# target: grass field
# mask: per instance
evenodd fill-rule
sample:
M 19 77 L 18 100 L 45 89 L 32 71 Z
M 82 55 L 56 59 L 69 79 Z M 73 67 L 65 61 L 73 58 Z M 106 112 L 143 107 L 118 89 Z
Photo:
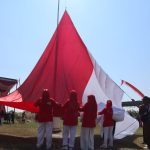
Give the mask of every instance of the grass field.
M 23 123 L 8 124 L 4 124 L 1 126 L 0 127 L 0 150 L 35 150 L 37 129 L 37 123 L 35 122 L 28 122 L 30 123 L 21 124 Z M 123 139 L 114 141 L 114 150 L 134 150 L 143 149 L 144 147 L 144 145 L 142 143 L 142 130 L 143 129 L 139 128 L 135 135 L 129 136 Z M 56 150 L 60 150 L 61 148 L 62 138 L 58 138 L 57 135 L 59 134 L 53 134 L 53 149 Z M 100 146 L 101 140 L 99 134 L 100 129 L 99 126 L 95 129 L 95 150 L 100 150 Z M 77 135 L 75 147 L 76 150 L 80 150 L 80 142 L 79 135 L 78 137 Z M 78 135 L 80 134 L 80 126 L 79 124 L 78 131 Z M 59 133 L 60 135 L 62 134 L 60 133 Z

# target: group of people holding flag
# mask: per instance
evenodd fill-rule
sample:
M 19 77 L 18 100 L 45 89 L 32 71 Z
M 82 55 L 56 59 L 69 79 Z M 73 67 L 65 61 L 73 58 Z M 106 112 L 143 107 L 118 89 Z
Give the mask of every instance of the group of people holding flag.
M 54 99 L 50 98 L 48 89 L 44 89 L 42 93 L 42 97 L 37 100 L 34 105 L 39 108 L 39 111 L 36 118 L 39 123 L 37 139 L 37 148 L 41 148 L 43 146 L 44 138 L 45 136 L 46 138 L 46 148 L 51 150 L 52 146 L 52 141 L 53 119 L 53 113 L 55 109 L 60 110 L 61 112 L 61 118 L 63 119 L 62 148 L 64 150 L 73 150 L 75 146 L 75 141 L 76 133 L 78 122 L 78 116 L 79 118 L 81 112 L 83 113 L 82 118 L 81 132 L 80 139 L 80 144 L 81 150 L 94 150 L 94 129 L 96 126 L 96 120 L 98 115 L 104 115 L 103 119 L 104 119 L 103 123 L 104 141 L 102 145 L 101 146 L 102 148 L 113 147 L 113 128 L 114 122 L 112 117 L 113 117 L 112 101 L 108 99 L 105 107 L 102 111 L 98 112 L 97 109 L 97 104 L 96 99 L 94 95 L 88 95 L 87 97 L 87 101 L 81 108 L 78 103 L 77 93 L 74 89 L 70 91 L 68 100 L 66 101 L 64 105 L 62 105 L 55 101 Z

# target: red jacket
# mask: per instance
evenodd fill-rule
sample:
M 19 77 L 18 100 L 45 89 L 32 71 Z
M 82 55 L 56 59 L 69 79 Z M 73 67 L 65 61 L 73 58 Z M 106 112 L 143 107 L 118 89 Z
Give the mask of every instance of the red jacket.
M 113 126 L 113 122 L 112 115 L 113 117 L 113 112 L 112 108 L 106 108 L 108 107 L 105 108 L 100 112 L 97 114 L 100 115 L 104 114 L 104 118 L 103 127 Z
M 76 101 L 76 103 L 72 103 L 71 99 L 70 101 L 69 99 L 64 105 L 62 109 L 63 111 L 63 124 L 69 126 L 76 126 L 78 123 L 79 109 L 79 105 Z
M 93 94 L 90 99 L 90 96 L 88 96 L 88 102 L 79 110 L 83 111 L 82 126 L 82 127 L 93 128 L 96 126 L 97 111 L 97 105 L 95 100 L 95 96 L 93 101 Z M 90 100 L 91 98 L 92 100 L 92 101 Z
M 43 100 L 41 97 L 40 99 L 36 101 L 34 105 L 37 107 L 39 107 L 39 112 L 37 114 L 37 121 L 40 122 L 46 122 L 53 121 L 53 109 L 55 105 L 57 105 L 55 101 L 53 99 L 49 99 L 49 98 L 44 101 Z

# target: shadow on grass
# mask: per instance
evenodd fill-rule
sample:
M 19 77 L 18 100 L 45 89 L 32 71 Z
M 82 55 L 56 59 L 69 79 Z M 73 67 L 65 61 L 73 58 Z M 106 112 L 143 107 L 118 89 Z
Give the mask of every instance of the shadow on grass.
M 8 135 L 0 135 L 0 150 L 36 150 L 36 137 L 19 137 Z M 138 146 L 139 145 L 133 142 L 138 138 L 142 136 L 138 135 L 132 135 L 134 136 L 127 137 L 123 139 L 119 140 L 115 140 L 114 143 L 114 150 L 127 149 L 125 150 L 129 149 L 131 150 L 131 149 L 135 150 L 142 149 L 142 148 Z M 53 150 L 60 150 L 61 148 L 62 143 L 62 139 L 60 138 L 53 138 Z M 95 150 L 100 150 L 100 145 L 102 142 L 99 135 L 95 135 Z M 75 146 L 75 150 L 80 150 L 80 139 L 78 136 L 76 139 Z M 44 147 L 43 150 L 45 149 Z

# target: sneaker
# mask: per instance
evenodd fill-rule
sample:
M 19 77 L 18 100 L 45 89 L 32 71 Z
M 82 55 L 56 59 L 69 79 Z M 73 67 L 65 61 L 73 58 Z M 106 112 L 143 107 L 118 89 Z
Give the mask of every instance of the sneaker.
M 43 145 L 44 144 L 40 145 L 36 144 L 38 145 L 36 145 L 37 149 L 42 149 Z
M 144 144 L 143 150 L 144 149 L 148 149 L 148 145 Z
M 102 148 L 107 148 L 107 146 L 103 144 L 99 147 Z
M 63 145 L 61 149 L 62 150 L 68 150 L 68 145 Z
M 113 146 L 108 146 L 109 149 L 113 149 Z

